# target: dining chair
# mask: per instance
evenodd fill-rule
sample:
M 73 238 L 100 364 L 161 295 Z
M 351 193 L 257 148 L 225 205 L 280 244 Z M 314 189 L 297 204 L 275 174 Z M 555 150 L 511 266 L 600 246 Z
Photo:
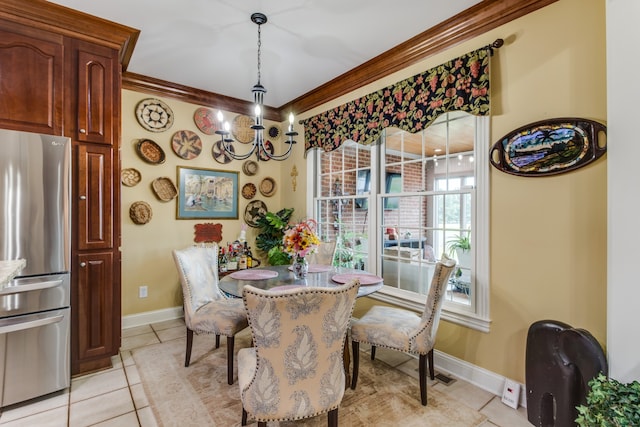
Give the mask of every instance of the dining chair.
M 455 261 L 443 254 L 441 260 L 437 262 L 422 315 L 402 308 L 382 306 L 374 306 L 364 315 L 359 319 L 353 320 L 351 324 L 351 333 L 353 360 L 353 372 L 351 387 L 355 391 L 358 376 L 359 362 L 359 343 L 366 343 L 371 345 L 371 360 L 375 360 L 375 351 L 378 346 L 400 351 L 419 355 L 419 379 L 422 405 L 427 406 L 426 373 L 426 366 L 428 358 L 430 378 L 434 380 L 433 350 L 444 296 L 450 275 L 455 266 Z
M 228 384 L 233 384 L 233 370 L 234 336 L 249 325 L 243 303 L 239 298 L 227 298 L 218 287 L 218 274 L 217 270 L 218 248 L 216 244 L 206 247 L 190 247 L 180 250 L 173 250 L 173 256 L 180 278 L 183 295 L 184 316 L 187 332 L 185 367 L 189 367 L 194 334 L 215 334 L 215 348 L 219 348 L 221 335 L 227 336 Z
M 316 253 L 311 254 L 308 259 L 310 264 L 333 265 L 333 261 L 335 256 L 337 242 L 335 241 L 323 241 L 319 246 Z
M 258 427 L 264 427 L 271 421 L 298 420 L 328 413 L 328 426 L 338 427 L 338 409 L 345 390 L 345 373 L 343 363 L 344 342 L 360 284 L 358 279 L 343 285 L 322 287 L 303 287 L 278 291 L 262 290 L 246 284 L 243 290 L 243 298 L 255 347 L 240 349 L 238 353 L 238 380 L 243 408 L 242 425 L 246 425 L 248 413 L 258 422 Z

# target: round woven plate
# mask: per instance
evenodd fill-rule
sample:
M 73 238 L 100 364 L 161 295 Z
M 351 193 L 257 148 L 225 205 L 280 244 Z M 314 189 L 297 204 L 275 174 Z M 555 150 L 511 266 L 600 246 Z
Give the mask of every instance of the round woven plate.
M 154 192 L 159 200 L 166 202 L 171 200 L 175 198 L 178 193 L 176 188 L 170 178 L 166 177 L 161 177 L 154 180 L 151 185 Z
M 244 215 L 244 219 L 247 224 L 252 227 L 258 227 L 257 221 L 261 217 L 265 215 L 268 211 L 266 204 L 260 200 L 255 200 L 250 202 L 245 209 Z
M 212 155 L 215 160 L 223 165 L 232 161 L 232 159 L 223 147 L 223 141 L 218 141 L 213 144 L 212 149 Z M 233 145 L 228 148 L 234 153 Z
M 143 128 L 152 132 L 161 132 L 167 130 L 173 125 L 174 115 L 171 109 L 167 104 L 160 100 L 152 98 L 148 98 L 140 101 L 136 107 L 136 116 L 139 123 Z
M 280 135 L 281 133 L 280 128 L 276 125 L 272 125 L 274 126 L 270 126 L 267 132 L 268 136 L 273 139 L 277 139 Z
M 258 170 L 258 163 L 252 160 L 248 160 L 243 163 L 242 168 L 243 172 L 248 176 L 255 176 Z
M 175 133 L 172 137 L 172 148 L 176 155 L 186 160 L 190 160 L 196 158 L 200 153 L 202 149 L 202 142 L 199 136 L 194 132 L 187 130 L 182 130 Z
M 207 135 L 213 135 L 218 128 L 218 123 L 214 116 L 213 111 L 209 109 L 204 107 L 200 107 L 195 111 L 194 116 L 194 121 L 198 129 Z
M 259 190 L 262 195 L 266 197 L 272 197 L 276 190 L 276 183 L 274 179 L 269 177 L 267 177 L 262 180 L 259 187 Z
M 254 119 L 249 116 L 243 115 L 239 115 L 234 118 L 231 129 L 232 134 L 237 141 L 242 143 L 247 144 L 251 142 L 255 139 L 255 130 L 250 127 L 254 125 Z
M 271 159 L 266 155 L 265 151 L 272 155 L 274 154 L 274 148 L 272 143 L 268 140 L 264 142 L 264 146 L 265 150 L 261 148 L 259 148 L 258 152 L 258 156 L 260 160 L 267 161 Z
M 137 169 L 133 168 L 126 168 L 121 171 L 121 181 L 123 185 L 130 187 L 137 185 L 141 180 L 141 173 Z
M 252 183 L 248 183 L 243 186 L 242 191 L 242 196 L 246 199 L 251 199 L 255 196 L 257 191 L 256 186 Z
M 139 140 L 136 146 L 136 150 L 138 154 L 142 159 L 148 163 L 157 165 L 158 164 L 164 163 L 166 157 L 164 151 L 158 144 L 153 141 L 149 139 L 143 139 Z
M 134 223 L 140 225 L 148 223 L 152 217 L 152 213 L 151 206 L 147 203 L 143 201 L 138 201 L 133 203 L 130 207 L 129 213 L 130 217 Z

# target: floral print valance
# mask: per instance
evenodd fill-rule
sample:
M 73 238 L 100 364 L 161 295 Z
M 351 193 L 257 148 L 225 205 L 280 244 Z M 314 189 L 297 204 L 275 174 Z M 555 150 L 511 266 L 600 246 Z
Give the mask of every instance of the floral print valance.
M 376 141 L 386 127 L 396 127 L 412 133 L 418 132 L 429 126 L 440 114 L 450 111 L 465 111 L 475 115 L 489 115 L 489 60 L 492 53 L 491 45 L 459 57 L 426 71 L 310 118 L 303 120 L 305 131 L 305 152 L 313 148 L 321 148 L 327 151 L 335 150 L 348 139 L 367 146 Z

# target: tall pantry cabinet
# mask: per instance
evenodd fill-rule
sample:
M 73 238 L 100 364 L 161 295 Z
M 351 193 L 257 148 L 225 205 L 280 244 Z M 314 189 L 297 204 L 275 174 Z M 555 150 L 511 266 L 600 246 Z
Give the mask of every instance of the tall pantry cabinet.
M 90 16 L 41 0 L 0 0 L 0 128 L 6 128 L 71 137 L 73 146 L 72 169 L 72 286 L 71 305 L 72 315 L 71 370 L 74 375 L 111 366 L 111 356 L 118 353 L 120 345 L 121 320 L 120 265 L 120 172 L 121 74 L 128 61 L 139 32 L 130 28 Z

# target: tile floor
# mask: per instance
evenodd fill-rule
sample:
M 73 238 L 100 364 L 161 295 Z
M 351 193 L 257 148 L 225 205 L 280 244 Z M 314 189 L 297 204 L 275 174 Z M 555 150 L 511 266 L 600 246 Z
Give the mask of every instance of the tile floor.
M 0 426 L 5 427 L 29 426 L 48 427 L 82 427 L 89 426 L 112 427 L 152 427 L 158 425 L 148 402 L 130 350 L 139 347 L 184 337 L 185 333 L 184 323 L 182 319 L 168 321 L 123 330 L 122 348 L 119 356 L 113 357 L 113 365 L 111 369 L 73 379 L 70 388 L 23 404 L 18 404 L 5 408 L 0 415 Z M 522 407 L 516 410 L 504 405 L 499 397 L 461 380 L 454 381 L 447 386 L 436 379 L 427 385 L 448 394 L 485 415 L 490 419 L 477 427 L 532 427 L 526 417 L 526 409 Z M 382 348 L 377 351 L 376 358 L 383 361 L 412 376 L 417 378 L 417 359 L 394 351 L 386 351 Z

